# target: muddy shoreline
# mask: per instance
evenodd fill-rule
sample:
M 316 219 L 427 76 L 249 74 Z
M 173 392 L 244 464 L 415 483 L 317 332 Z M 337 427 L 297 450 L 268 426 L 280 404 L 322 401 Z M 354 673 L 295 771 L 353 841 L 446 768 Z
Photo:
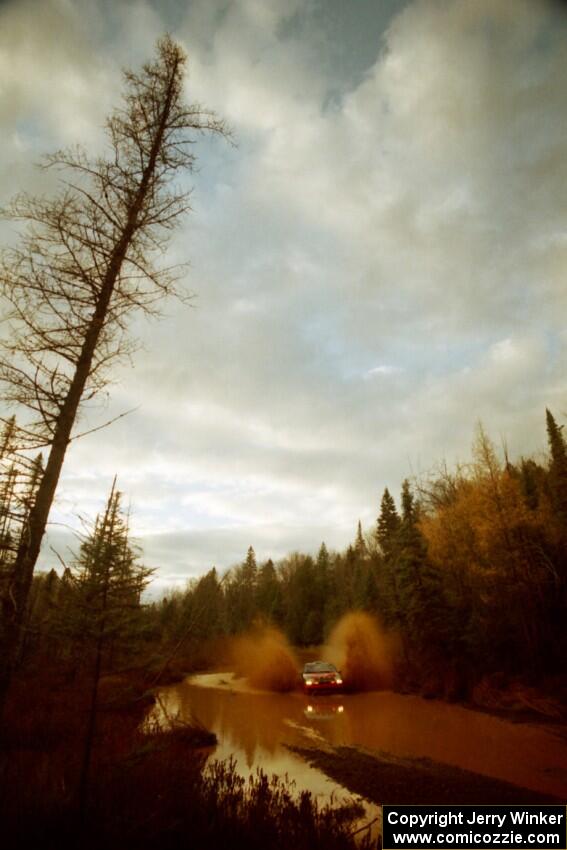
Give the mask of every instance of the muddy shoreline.
M 355 747 L 327 747 L 323 748 L 288 746 L 290 750 L 352 792 L 376 804 L 417 805 L 470 804 L 563 804 L 564 800 L 505 782 L 426 759 L 404 759 L 385 753 L 371 753 Z

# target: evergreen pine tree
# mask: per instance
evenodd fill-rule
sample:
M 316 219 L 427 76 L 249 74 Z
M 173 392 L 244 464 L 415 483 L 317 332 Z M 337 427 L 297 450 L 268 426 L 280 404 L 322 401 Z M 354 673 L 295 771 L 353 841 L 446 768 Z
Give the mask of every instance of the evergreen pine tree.
M 328 550 L 326 546 L 325 542 L 322 542 L 319 550 L 316 563 L 318 571 L 322 573 L 327 574 L 330 566 L 330 559 Z
M 230 632 L 239 632 L 248 628 L 253 621 L 257 611 L 256 604 L 258 573 L 255 552 L 251 545 L 248 550 L 245 561 L 235 568 L 231 573 L 227 586 L 226 595 L 228 625 Z
M 402 619 L 408 644 L 414 648 L 414 654 L 423 657 L 438 655 L 446 637 L 447 613 L 440 573 L 430 562 L 427 556 L 427 544 L 419 526 L 419 510 L 410 488 L 409 482 L 405 480 L 402 486 L 401 500 L 402 508 L 402 515 L 398 538 L 397 567 L 400 600 L 403 610 Z
M 549 468 L 549 482 L 553 506 L 558 516 L 563 522 L 567 522 L 567 448 L 562 431 L 564 426 L 558 426 L 550 411 L 546 408 L 547 431 L 551 458 Z
M 257 565 L 255 551 L 251 545 L 247 551 L 247 555 L 245 561 L 242 566 L 242 578 L 247 587 L 254 589 L 257 581 Z
M 365 541 L 363 536 L 361 522 L 359 519 L 357 529 L 357 533 L 354 546 L 357 558 L 362 559 L 366 558 L 368 555 L 368 549 Z
M 221 585 L 219 581 L 215 567 L 199 579 L 189 595 L 186 617 L 190 626 L 190 636 L 201 640 L 210 638 L 220 634 L 225 630 L 224 599 Z
M 282 592 L 273 562 L 270 558 L 260 568 L 258 575 L 256 599 L 259 611 L 263 615 L 270 621 L 277 624 L 281 623 L 283 612 Z
M 131 649 L 141 605 L 141 595 L 153 570 L 141 566 L 129 539 L 128 523 L 121 511 L 121 493 L 117 491 L 115 479 L 103 515 L 97 518 L 93 531 L 82 543 L 74 567 L 74 600 L 76 608 L 74 625 L 69 624 L 76 640 L 81 642 L 85 660 L 92 664 L 92 688 L 79 790 L 79 803 L 82 812 L 86 804 L 91 754 L 95 731 L 99 681 L 105 662 L 119 650 L 123 652 Z
M 335 578 L 334 564 L 324 541 L 322 542 L 318 552 L 317 559 L 315 565 L 317 588 L 317 596 L 319 600 L 319 605 L 322 612 L 323 633 L 327 633 L 337 617 L 339 608 L 336 595 L 333 590 Z
M 532 511 L 538 509 L 540 498 L 540 485 L 545 476 L 545 472 L 534 460 L 522 458 L 520 466 L 520 485 L 525 504 Z
M 403 618 L 403 611 L 400 594 L 396 560 L 398 541 L 398 535 L 401 521 L 394 500 L 386 487 L 381 500 L 380 511 L 376 527 L 376 540 L 379 548 L 375 556 L 377 561 L 376 568 L 376 576 L 378 603 L 378 611 L 386 625 L 399 629 Z
M 397 511 L 394 500 L 386 487 L 382 497 L 379 517 L 377 521 L 376 537 L 383 555 L 386 559 L 391 556 L 395 548 L 397 535 L 400 525 L 400 518 Z
M 74 592 L 76 638 L 84 647 L 86 659 L 93 656 L 102 663 L 102 654 L 111 647 L 128 649 L 130 640 L 134 638 L 141 608 L 141 595 L 149 580 L 152 570 L 140 565 L 138 555 L 129 539 L 128 520 L 124 517 L 121 505 L 122 494 L 117 490 L 114 482 L 104 513 L 96 519 L 93 530 L 81 543 L 80 550 L 72 568 Z

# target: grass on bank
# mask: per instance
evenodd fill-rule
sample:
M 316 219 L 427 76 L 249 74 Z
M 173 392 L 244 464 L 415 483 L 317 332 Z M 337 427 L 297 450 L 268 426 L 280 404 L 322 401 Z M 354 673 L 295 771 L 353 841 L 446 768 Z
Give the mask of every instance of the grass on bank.
M 266 850 L 292 847 L 296 850 L 349 850 L 366 845 L 352 835 L 355 820 L 363 813 L 356 804 L 336 808 L 320 807 L 308 792 L 296 794 L 292 783 L 259 771 L 246 780 L 238 774 L 234 761 L 206 763 L 214 737 L 206 729 L 174 720 L 167 729 L 142 722 L 150 704 L 143 679 L 114 676 L 103 681 L 88 792 L 88 804 L 82 818 L 77 807 L 77 789 L 88 704 L 88 688 L 81 680 L 69 683 L 48 674 L 18 678 L 11 693 L 0 751 L 0 810 L 4 847 L 30 846 L 50 850 L 117 848 L 196 850 L 223 847 Z

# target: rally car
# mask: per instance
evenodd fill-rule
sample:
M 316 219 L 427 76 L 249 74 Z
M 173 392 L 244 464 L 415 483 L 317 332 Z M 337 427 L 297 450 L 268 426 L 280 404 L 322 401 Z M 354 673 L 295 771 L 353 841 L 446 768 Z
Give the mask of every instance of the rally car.
M 302 683 L 304 692 L 308 694 L 319 692 L 336 692 L 342 690 L 343 686 L 343 680 L 340 672 L 332 663 L 321 661 L 310 662 L 305 664 L 302 675 Z

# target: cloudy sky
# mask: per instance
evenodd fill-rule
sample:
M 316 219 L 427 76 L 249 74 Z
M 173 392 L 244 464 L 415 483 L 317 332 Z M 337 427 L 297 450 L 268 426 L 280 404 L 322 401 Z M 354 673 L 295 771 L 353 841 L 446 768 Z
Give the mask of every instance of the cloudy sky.
M 199 173 L 194 175 L 193 211 L 171 245 L 173 258 L 191 261 L 186 287 L 196 295 L 192 309 L 171 303 L 162 322 L 135 325 L 143 347 L 80 426 L 92 426 L 133 407 L 136 411 L 109 428 L 71 445 L 49 540 L 63 551 L 78 518 L 100 511 L 115 471 L 133 510 L 132 524 L 150 564 L 158 566 L 160 586 L 239 561 L 252 543 L 260 558 L 348 543 L 359 519 L 370 528 L 385 485 L 396 493 L 404 477 L 427 472 L 439 461 L 467 460 L 478 420 L 498 443 L 505 438 L 512 456 L 545 449 L 544 408 L 548 405 L 560 419 L 567 408 L 567 15 L 562 4 L 532 0 L 160 0 L 0 0 L 0 205 L 18 190 L 46 188 L 34 166 L 43 152 L 77 141 L 92 149 L 101 143 L 101 124 L 119 96 L 121 65 L 137 66 L 151 55 L 156 37 L 168 29 L 189 52 L 188 98 L 213 108 L 230 122 L 239 146 L 204 138 L 198 145 Z M 54 557 L 46 546 L 44 566 Z

